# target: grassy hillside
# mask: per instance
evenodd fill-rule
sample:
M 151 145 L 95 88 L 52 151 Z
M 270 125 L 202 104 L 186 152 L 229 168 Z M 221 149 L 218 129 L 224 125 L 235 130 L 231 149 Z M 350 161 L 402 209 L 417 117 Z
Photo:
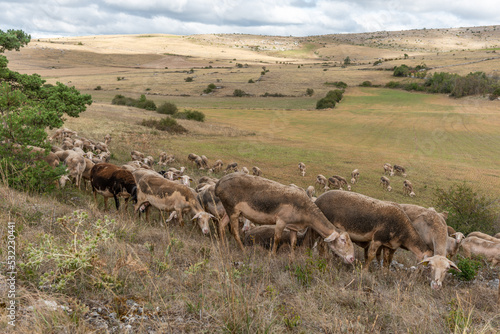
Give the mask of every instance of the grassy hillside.
M 500 31 L 494 27 L 471 28 L 318 36 L 304 38 L 242 35 L 204 35 L 188 36 L 154 35 L 96 36 L 35 40 L 19 52 L 8 52 L 9 68 L 25 73 L 40 73 L 50 84 L 60 81 L 92 95 L 94 102 L 79 118 L 68 118 L 64 124 L 82 136 L 100 140 L 109 132 L 113 138 L 110 147 L 113 163 L 122 164 L 130 159 L 130 151 L 137 150 L 157 158 L 162 150 L 176 156 L 174 167 L 187 166 L 187 173 L 196 179 L 207 172 L 195 169 L 187 160 L 188 153 L 205 154 L 212 163 L 217 159 L 247 167 L 258 166 L 267 178 L 304 187 L 314 184 L 316 174 L 341 175 L 349 179 L 352 169 L 359 168 L 361 175 L 353 190 L 382 200 L 435 206 L 434 190 L 465 181 L 481 194 L 497 199 L 500 182 L 500 122 L 499 103 L 482 96 L 453 99 L 443 95 L 434 95 L 358 85 L 365 80 L 381 85 L 395 79 L 387 69 L 403 64 L 415 66 L 424 63 L 436 70 L 464 74 L 475 70 L 496 76 L 500 61 L 496 56 Z M 349 266 L 330 256 L 323 258 L 314 250 L 299 248 L 293 260 L 285 246 L 275 258 L 256 245 L 243 254 L 229 235 L 229 249 L 221 249 L 214 225 L 210 237 L 203 237 L 197 227 L 189 222 L 183 227 L 166 223 L 156 210 L 150 223 L 129 210 L 104 212 L 101 197 L 96 204 L 91 193 L 71 186 L 51 194 L 30 195 L 0 186 L 0 220 L 16 223 L 17 263 L 28 263 L 38 253 L 40 263 L 18 269 L 17 281 L 18 323 L 15 332 L 156 332 L 307 333 L 416 332 L 421 333 L 465 332 L 496 333 L 500 323 L 496 301 L 498 269 L 491 269 L 482 261 L 476 281 L 466 283 L 449 274 L 441 291 L 430 290 L 427 270 L 418 265 L 413 254 L 399 249 L 395 257 L 397 264 L 390 270 L 361 271 L 361 265 Z M 136 98 L 144 94 L 158 105 L 168 100 L 182 109 L 195 109 L 207 115 L 204 123 L 179 120 L 189 131 L 186 135 L 173 135 L 138 125 L 144 119 L 164 117 L 156 112 L 110 104 L 116 93 Z M 57 272 L 57 253 L 83 258 L 93 253 L 86 268 L 76 269 L 75 278 L 59 290 L 48 284 L 39 284 L 43 273 Z M 403 177 L 391 177 L 393 192 L 382 190 L 378 182 L 386 162 L 405 166 L 416 193 L 414 198 L 402 196 Z M 349 85 L 342 100 L 334 109 L 315 110 L 316 101 L 334 87 L 325 82 L 344 81 Z M 86 250 L 76 256 L 75 240 L 85 243 L 84 230 L 100 240 L 94 251 Z M 89 213 L 75 232 L 73 219 L 63 223 L 56 218 L 72 215 L 75 210 Z M 5 307 L 0 309 L 0 332 L 11 331 Z M 106 242 L 95 223 L 99 218 L 113 235 Z M 219 87 L 212 94 L 201 94 L 211 82 Z M 301 177 L 297 165 L 301 161 L 307 165 L 306 177 Z M 54 250 L 47 246 L 43 235 L 53 236 Z M 250 96 L 232 97 L 234 89 L 242 89 Z M 7 250 L 7 237 L 3 237 L 0 249 Z M 345 57 L 349 56 L 353 64 L 343 67 Z M 7 225 L 2 223 L 1 236 L 7 235 Z M 285 97 L 260 97 L 267 92 Z M 5 290 L 5 276 L 0 276 L 0 287 Z M 356 256 L 361 260 L 364 252 L 357 247 Z M 2 294 L 0 305 L 7 305 L 8 299 Z M 314 89 L 314 96 L 305 96 L 308 88 Z M 383 60 L 382 65 L 372 66 L 377 59 Z

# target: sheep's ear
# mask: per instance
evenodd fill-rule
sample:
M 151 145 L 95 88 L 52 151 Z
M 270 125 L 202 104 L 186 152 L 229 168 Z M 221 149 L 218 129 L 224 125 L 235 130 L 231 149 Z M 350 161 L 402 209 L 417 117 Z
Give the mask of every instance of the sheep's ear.
M 449 260 L 448 259 L 450 266 L 450 267 L 459 272 L 461 272 L 461 271 L 453 261 Z
M 194 220 L 198 218 L 199 218 L 202 213 L 203 212 L 200 212 L 198 213 L 191 219 Z
M 333 231 L 331 235 L 324 239 L 325 242 L 331 242 L 333 241 L 341 235 L 336 231 Z

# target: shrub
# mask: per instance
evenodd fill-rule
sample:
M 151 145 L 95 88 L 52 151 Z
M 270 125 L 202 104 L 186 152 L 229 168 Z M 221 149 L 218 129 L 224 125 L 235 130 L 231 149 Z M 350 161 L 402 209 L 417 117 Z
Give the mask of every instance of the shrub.
M 112 104 L 117 105 L 121 105 L 132 106 L 138 108 L 149 110 L 156 110 L 156 104 L 151 100 L 146 99 L 145 95 L 141 95 L 140 99 L 135 99 L 123 96 L 123 95 L 118 94 L 113 98 L 112 103 Z
M 189 132 L 182 125 L 178 124 L 176 120 L 170 117 L 166 117 L 159 120 L 155 119 L 143 120 L 140 124 L 144 126 L 150 127 L 161 131 L 166 131 L 170 133 L 184 133 Z
M 306 95 L 308 96 L 312 96 L 314 93 L 314 89 L 310 88 L 307 88 L 306 91 Z
M 379 59 L 380 60 L 375 61 L 373 64 L 373 66 L 376 66 L 382 63 L 383 61 Z
M 194 80 L 193 77 L 187 77 L 183 80 L 185 80 L 185 82 L 192 82 Z
M 394 81 L 389 81 L 391 82 L 386 83 L 385 87 L 390 88 L 398 88 L 402 85 L 398 82 Z
M 466 235 L 471 232 L 479 230 L 485 233 L 493 234 L 498 227 L 498 205 L 496 199 L 491 199 L 474 191 L 471 186 L 463 183 L 453 185 L 446 190 L 438 188 L 435 191 L 435 206 L 439 209 L 449 211 L 447 224 Z
M 325 97 L 333 100 L 337 103 L 340 102 L 343 97 L 344 90 L 340 90 L 336 89 L 338 90 L 329 91 Z
M 458 255 L 458 261 L 454 262 L 461 271 L 461 273 L 454 269 L 450 269 L 450 271 L 454 276 L 463 281 L 470 281 L 474 279 L 477 275 L 478 271 L 481 267 L 481 262 L 478 260 L 466 258 Z
M 248 82 L 249 83 L 254 83 L 254 80 L 253 79 L 249 79 Z
M 99 85 L 95 87 L 94 90 L 102 90 L 102 87 Z
M 370 81 L 365 81 L 361 83 L 360 86 L 365 87 L 370 87 L 372 86 L 372 82 Z
M 235 89 L 233 92 L 233 96 L 238 97 L 242 97 L 246 95 L 246 94 L 243 90 L 239 89 Z
M 341 81 L 336 81 L 334 82 L 326 82 L 323 84 L 330 86 L 334 86 L 338 88 L 343 89 L 347 88 L 348 85 L 345 82 Z
M 183 119 L 192 120 L 200 122 L 204 122 L 205 116 L 205 114 L 201 112 L 194 110 L 186 110 L 184 111 L 175 113 L 172 117 L 176 118 L 177 119 Z
M 206 89 L 203 90 L 205 91 L 202 91 L 206 94 L 209 94 L 210 93 L 217 88 L 215 84 L 212 83 L 208 85 Z
M 398 77 L 406 77 L 408 76 L 410 72 L 410 68 L 406 65 L 403 64 L 403 65 L 394 68 L 393 76 Z
M 179 111 L 178 110 L 177 106 L 174 103 L 166 102 L 162 104 L 155 110 L 159 113 L 162 114 L 167 114 L 172 115 Z
M 325 97 L 317 101 L 316 108 L 317 109 L 335 108 L 335 101 L 331 99 Z

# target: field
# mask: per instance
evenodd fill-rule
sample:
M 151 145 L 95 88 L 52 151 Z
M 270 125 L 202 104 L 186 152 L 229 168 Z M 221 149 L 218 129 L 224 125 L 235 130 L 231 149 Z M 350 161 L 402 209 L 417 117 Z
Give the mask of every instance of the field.
M 317 36 L 307 38 L 241 35 L 202 35 L 188 36 L 154 35 L 95 36 L 34 40 L 19 52 L 6 52 L 11 69 L 24 73 L 38 73 L 50 83 L 63 82 L 93 96 L 94 103 L 78 118 L 68 118 L 64 124 L 82 136 L 102 140 L 106 133 L 112 134 L 112 163 L 120 164 L 129 160 L 132 149 L 157 157 L 162 150 L 176 155 L 175 167 L 185 166 L 195 179 L 206 172 L 195 170 L 186 158 L 189 153 L 205 154 L 211 161 L 238 162 L 240 167 L 258 166 L 267 178 L 304 187 L 313 185 L 317 174 L 328 176 L 338 174 L 350 179 L 350 172 L 357 167 L 362 175 L 352 190 L 380 199 L 429 206 L 435 206 L 434 190 L 465 182 L 481 193 L 497 199 L 500 185 L 500 101 L 481 96 L 453 99 L 444 95 L 434 95 L 358 85 L 367 80 L 378 86 L 398 79 L 391 75 L 393 66 L 426 64 L 434 70 L 465 74 L 475 70 L 498 76 L 500 31 L 496 26 L 470 28 Z M 127 324 L 133 332 L 229 332 L 233 333 L 280 332 L 315 333 L 406 332 L 428 333 L 465 332 L 496 333 L 500 323 L 500 315 L 496 299 L 498 270 L 484 265 L 475 283 L 465 283 L 448 274 L 443 290 L 431 291 L 425 269 L 409 269 L 416 264 L 413 254 L 399 249 L 395 258 L 401 267 L 364 273 L 359 266 L 346 266 L 334 258 L 323 258 L 311 250 L 297 249 L 295 259 L 289 258 L 287 249 L 280 250 L 277 257 L 270 257 L 265 249 L 253 247 L 243 254 L 229 237 L 229 251 L 221 249 L 217 236 L 203 237 L 196 227 L 165 226 L 158 220 L 148 223 L 129 212 L 102 212 L 102 201 L 96 204 L 90 192 L 71 187 L 43 196 L 33 196 L 1 187 L 0 219 L 17 223 L 18 262 L 27 261 L 28 244 L 41 245 L 43 233 L 55 236 L 61 245 L 73 237 L 56 219 L 80 209 L 90 214 L 82 226 L 91 232 L 91 222 L 108 217 L 115 219 L 109 228 L 116 237 L 100 246 L 91 268 L 59 293 L 38 286 L 36 274 L 23 271 L 18 283 L 19 327 L 25 332 L 125 332 Z M 110 104 L 116 93 L 136 98 L 142 94 L 159 104 L 172 101 L 181 109 L 199 110 L 206 115 L 205 123 L 183 120 L 178 121 L 190 131 L 185 135 L 173 135 L 138 125 L 144 119 L 164 117 L 156 112 Z M 393 192 L 382 190 L 379 181 L 385 162 L 406 166 L 417 197 L 402 196 L 403 177 L 391 177 Z M 324 83 L 342 81 L 348 84 L 343 100 L 333 109 L 315 110 L 316 101 L 334 87 Z M 301 177 L 296 164 L 302 161 L 307 165 L 306 177 Z M 6 313 L 1 313 L 0 331 L 8 330 Z M 218 86 L 213 94 L 201 94 L 211 82 Z M 243 89 L 249 96 L 233 97 L 234 89 Z M 284 97 L 261 97 L 266 92 Z M 57 307 L 47 307 L 45 301 L 56 302 Z M 306 96 L 306 88 L 314 89 L 313 96 Z M 351 65 L 343 66 L 345 57 L 351 58 Z M 2 249 L 6 249 L 6 238 L 2 238 Z M 372 64 L 382 58 L 381 66 Z M 38 273 L 52 266 L 48 263 Z

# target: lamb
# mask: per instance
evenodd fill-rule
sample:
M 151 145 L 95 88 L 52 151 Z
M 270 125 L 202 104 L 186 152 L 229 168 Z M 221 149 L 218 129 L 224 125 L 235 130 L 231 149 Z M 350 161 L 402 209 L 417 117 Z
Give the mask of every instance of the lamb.
M 262 176 L 263 174 L 260 168 L 256 166 L 253 166 L 252 168 L 252 172 L 254 173 L 251 173 L 255 176 Z
M 202 157 L 198 156 L 197 156 L 194 161 L 194 162 L 197 166 L 200 170 L 204 169 L 205 163 Z
M 390 192 L 392 189 L 392 187 L 390 185 L 390 181 L 387 177 L 383 176 L 380 179 L 380 183 L 384 189 L 385 187 L 385 189 Z
M 389 176 L 394 176 L 394 172 L 393 167 L 391 164 L 387 163 L 385 163 L 383 167 L 384 169 L 384 175 L 388 173 L 389 173 Z
M 408 196 L 413 197 L 415 196 L 415 192 L 414 194 L 412 183 L 408 180 L 404 180 L 403 185 L 403 194 Z
M 351 173 L 351 184 L 353 184 L 353 185 L 358 181 L 359 177 L 360 174 L 358 169 L 354 169 Z
M 188 155 L 188 160 L 194 163 L 195 163 L 196 159 L 200 157 L 197 154 L 191 153 Z
M 456 254 L 458 251 L 462 241 L 465 237 L 461 232 L 457 232 L 447 237 L 447 244 L 446 253 L 448 258 L 453 259 Z
M 354 249 L 351 241 L 347 234 L 334 227 L 325 217 L 316 206 L 308 197 L 305 192 L 294 187 L 287 186 L 261 177 L 248 175 L 241 173 L 234 173 L 225 176 L 219 180 L 215 188 L 215 195 L 219 197 L 227 213 L 219 224 L 221 238 L 224 242 L 224 226 L 231 222 L 231 231 L 240 248 L 244 253 L 244 248 L 239 235 L 238 226 L 238 217 L 242 215 L 256 224 L 264 225 L 274 224 L 275 228 L 274 242 L 271 254 L 276 254 L 277 247 L 280 242 L 282 233 L 285 227 L 291 231 L 291 249 L 294 249 L 298 232 L 309 226 L 321 235 L 329 245 L 331 249 L 347 263 L 352 263 L 354 259 Z
M 461 246 L 462 246 L 464 256 L 469 258 L 473 255 L 477 255 L 484 256 L 488 262 L 491 262 L 491 267 L 493 267 L 500 263 L 500 243 L 487 240 L 474 236 L 467 236 L 462 242 Z
M 252 246 L 256 244 L 260 245 L 270 250 L 273 246 L 275 227 L 274 225 L 260 225 L 254 227 L 247 230 L 244 235 L 243 244 L 247 246 Z M 282 236 L 280 242 L 277 246 L 277 251 L 283 244 L 291 244 L 291 231 L 286 228 L 283 231 Z M 304 231 L 297 232 L 297 240 L 296 242 L 297 246 L 300 246 L 308 230 L 308 227 Z
M 341 190 L 342 190 L 342 186 L 340 180 L 336 179 L 338 178 L 331 177 L 329 178 L 328 179 L 328 188 L 336 189 Z M 325 188 L 326 190 L 326 187 Z
M 205 168 L 209 169 L 209 163 L 208 158 L 204 155 L 199 156 L 201 157 L 202 161 L 203 168 Z
M 405 168 L 399 165 L 394 165 L 393 168 L 394 173 L 396 174 L 400 174 L 404 177 L 406 177 L 407 176 Z
M 303 177 L 305 176 L 306 171 L 306 167 L 304 163 L 303 162 L 299 162 L 298 167 L 300 172 Z

